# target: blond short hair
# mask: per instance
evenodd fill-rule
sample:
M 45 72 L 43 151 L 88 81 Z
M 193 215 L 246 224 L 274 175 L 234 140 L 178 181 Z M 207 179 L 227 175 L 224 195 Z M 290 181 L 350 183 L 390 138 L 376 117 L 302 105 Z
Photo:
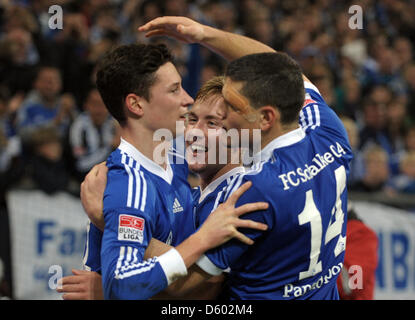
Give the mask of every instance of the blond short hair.
M 202 102 L 214 96 L 222 96 L 222 89 L 224 85 L 225 77 L 223 76 L 215 76 L 203 84 L 203 85 L 199 90 L 196 96 L 195 101 L 198 102 Z

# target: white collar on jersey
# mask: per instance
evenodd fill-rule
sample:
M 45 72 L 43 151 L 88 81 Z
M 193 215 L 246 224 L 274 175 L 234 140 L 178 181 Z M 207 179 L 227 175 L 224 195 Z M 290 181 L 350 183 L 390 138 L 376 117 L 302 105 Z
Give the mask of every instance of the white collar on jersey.
M 275 149 L 284 147 L 292 145 L 302 140 L 305 136 L 304 130 L 300 127 L 276 138 L 266 145 L 261 151 L 254 155 L 254 164 L 257 164 L 263 161 L 268 161 L 272 156 Z
M 319 94 L 321 95 L 318 89 L 315 85 L 308 81 L 304 81 L 304 85 L 305 89 L 311 89 L 315 91 Z
M 121 142 L 118 148 L 119 149 L 137 161 L 138 164 L 143 167 L 147 170 L 154 174 L 158 176 L 171 185 L 173 177 L 173 172 L 167 157 L 166 158 L 167 165 L 165 170 L 159 165 L 155 162 L 144 155 L 135 147 L 129 143 L 121 137 Z
M 202 191 L 200 187 L 201 193 L 199 200 L 199 204 L 200 203 L 211 193 L 225 180 L 229 178 L 234 175 L 245 172 L 245 168 L 242 166 L 238 166 L 240 167 L 236 167 L 229 171 L 224 174 L 213 181 L 207 186 Z

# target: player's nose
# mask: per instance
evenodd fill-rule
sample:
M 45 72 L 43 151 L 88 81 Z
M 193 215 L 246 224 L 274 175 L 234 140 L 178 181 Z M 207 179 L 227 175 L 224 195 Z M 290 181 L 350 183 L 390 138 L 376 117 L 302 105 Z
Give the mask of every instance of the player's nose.
M 187 107 L 193 104 L 194 103 L 194 99 L 183 89 L 183 100 L 182 105 L 186 107 Z

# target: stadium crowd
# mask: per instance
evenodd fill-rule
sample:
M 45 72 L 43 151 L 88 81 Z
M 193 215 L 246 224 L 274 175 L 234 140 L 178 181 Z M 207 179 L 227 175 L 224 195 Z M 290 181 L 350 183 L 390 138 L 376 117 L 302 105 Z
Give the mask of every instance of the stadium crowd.
M 79 195 L 79 185 L 85 175 L 94 164 L 103 161 L 119 143 L 118 127 L 109 115 L 95 86 L 95 69 L 97 62 L 106 52 L 120 44 L 138 42 L 161 41 L 167 43 L 176 58 L 176 64 L 183 77 L 183 87 L 193 98 L 202 83 L 224 71 L 225 61 L 198 45 L 186 45 L 166 39 L 148 39 L 136 29 L 155 17 L 165 15 L 186 16 L 221 29 L 246 35 L 288 53 L 299 62 L 305 75 L 318 87 L 326 101 L 341 117 L 348 132 L 355 157 L 352 163 L 348 190 L 363 192 L 383 192 L 392 197 L 402 193 L 415 194 L 415 0 L 362 0 L 358 1 L 306 0 L 186 0 L 86 0 L 0 0 L 0 185 L 1 221 L 7 221 L 5 191 L 16 185 L 39 188 L 49 194 L 59 191 L 67 191 L 75 196 Z M 349 7 L 355 4 L 361 5 L 363 16 L 362 28 L 354 29 L 349 27 Z M 53 14 L 48 12 L 51 5 L 60 5 L 63 9 L 63 29 L 50 29 L 49 22 Z M 7 295 L 8 288 L 0 286 L 0 293 Z

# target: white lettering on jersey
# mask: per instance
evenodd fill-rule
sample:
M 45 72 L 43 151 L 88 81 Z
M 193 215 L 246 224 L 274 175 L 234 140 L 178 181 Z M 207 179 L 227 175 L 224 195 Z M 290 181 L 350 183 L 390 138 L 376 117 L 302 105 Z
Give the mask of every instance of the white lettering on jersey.
M 310 164 L 305 164 L 303 168 L 298 168 L 287 173 L 279 175 L 279 177 L 284 185 L 284 190 L 288 190 L 291 187 L 295 187 L 302 183 L 306 182 L 312 179 L 326 167 L 336 159 L 334 158 L 340 158 L 347 153 L 337 141 L 336 144 L 330 145 L 330 150 L 322 155 L 318 153 L 314 156 Z
M 324 284 L 328 284 L 331 280 L 336 281 L 338 275 L 343 267 L 343 263 L 341 262 L 337 265 L 335 265 L 328 269 L 328 273 L 319 277 L 314 283 L 300 286 L 295 286 L 291 283 L 284 286 L 284 291 L 283 298 L 289 298 L 293 296 L 297 298 L 305 294 L 310 291 L 321 288 Z

